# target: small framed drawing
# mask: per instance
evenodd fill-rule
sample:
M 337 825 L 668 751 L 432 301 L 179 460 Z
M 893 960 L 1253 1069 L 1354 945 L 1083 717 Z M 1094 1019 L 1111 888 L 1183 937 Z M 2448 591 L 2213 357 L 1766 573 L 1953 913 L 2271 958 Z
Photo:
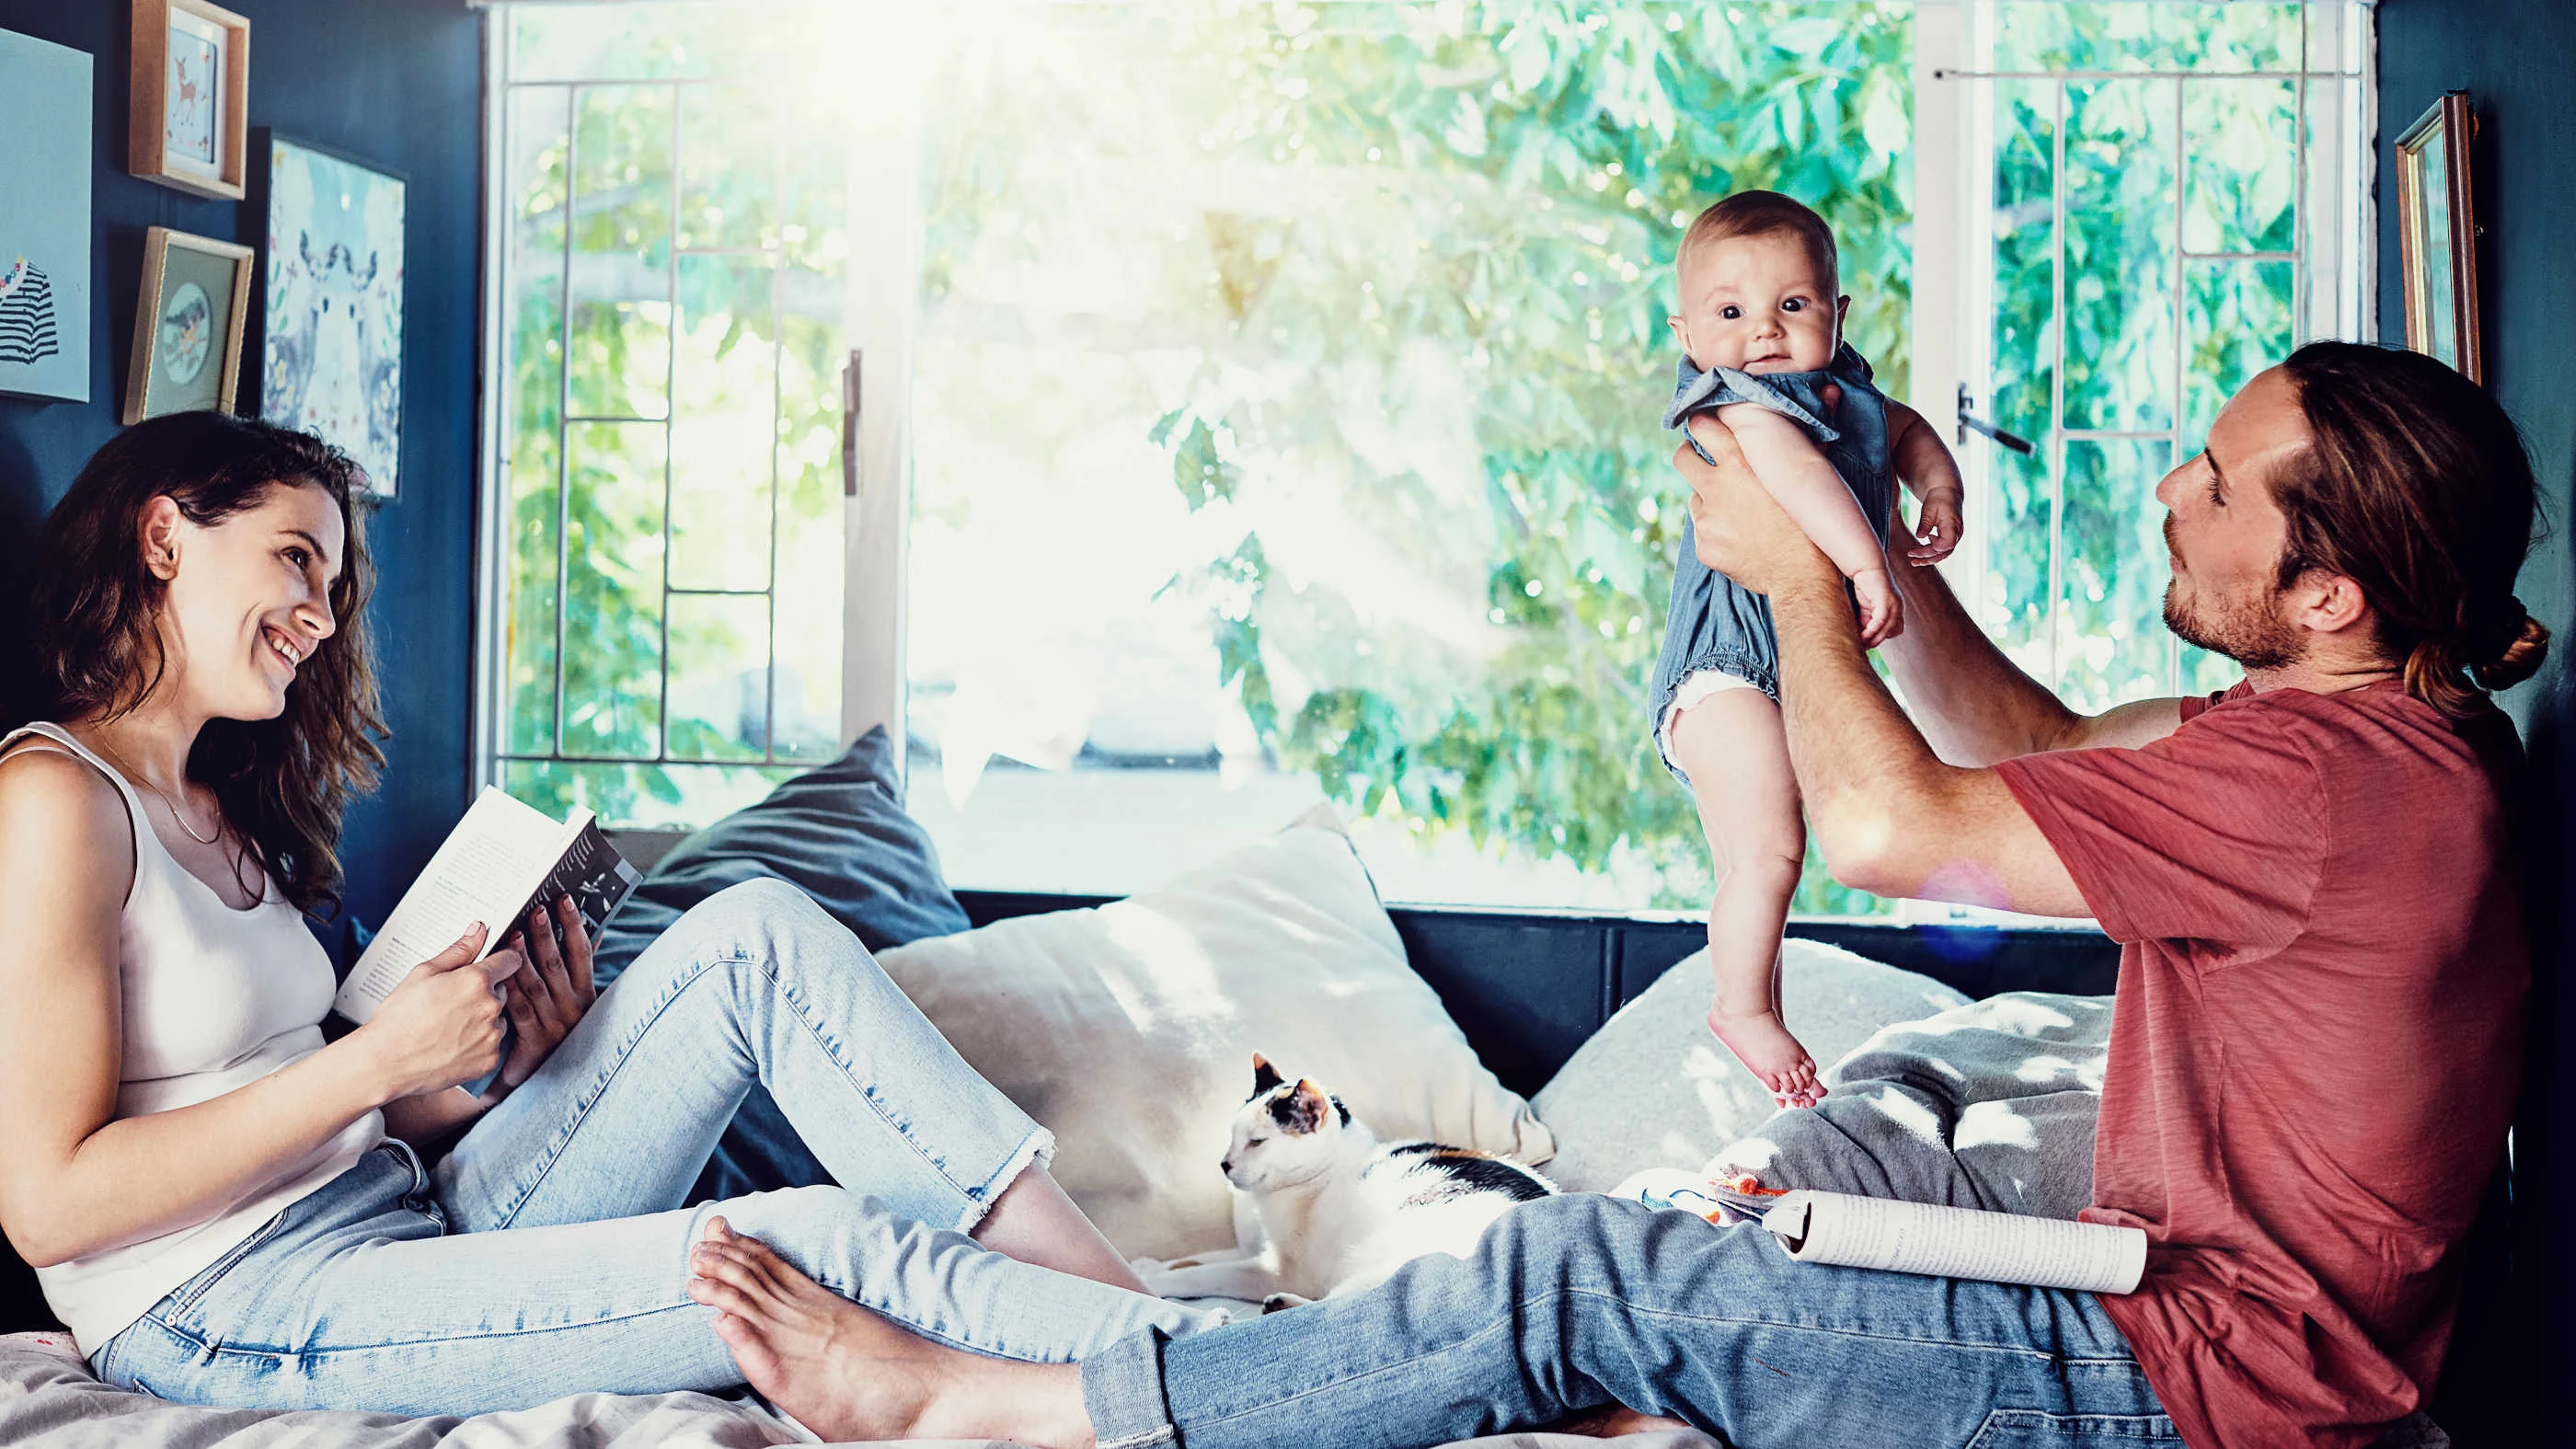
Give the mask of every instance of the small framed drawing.
M 252 248 L 153 226 L 147 234 L 123 421 L 127 426 L 152 417 L 186 411 L 233 412 L 243 346 L 244 327 L 256 254 Z
M 370 497 L 389 500 L 398 491 L 401 433 L 406 201 L 406 179 L 349 156 L 263 131 L 256 133 L 263 162 L 253 175 L 265 195 L 256 197 L 264 228 L 265 276 L 257 370 L 259 417 L 280 426 L 314 433 L 348 453 L 364 470 Z
M 2407 347 L 2443 361 L 2474 382 L 2483 382 L 2470 150 L 2476 120 L 2466 91 L 2447 92 L 2396 139 L 2400 213 L 2401 266 Z
M 203 0 L 133 0 L 129 151 L 129 173 L 202 196 L 235 200 L 243 198 L 247 151 L 247 75 L 250 27 L 248 19 Z

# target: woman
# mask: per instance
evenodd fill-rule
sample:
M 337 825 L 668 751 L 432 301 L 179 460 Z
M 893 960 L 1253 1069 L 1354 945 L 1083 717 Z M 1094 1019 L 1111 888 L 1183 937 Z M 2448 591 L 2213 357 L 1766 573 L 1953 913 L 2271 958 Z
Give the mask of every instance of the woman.
M 720 1209 L 836 1290 L 952 1344 L 1067 1360 L 1149 1325 L 1185 1330 L 1201 1320 L 1151 1298 L 1045 1171 L 1053 1140 L 965 1065 L 847 932 L 792 888 L 766 880 L 733 888 L 691 912 L 594 999 L 589 942 L 568 901 L 491 928 L 514 939 L 477 964 L 482 927 L 412 973 L 367 1025 L 325 1043 L 333 973 L 300 914 L 336 899 L 342 810 L 374 781 L 382 727 L 362 621 L 369 569 L 350 503 L 355 466 L 315 438 L 202 412 L 139 424 L 98 451 L 49 520 L 31 614 L 43 719 L 0 740 L 0 910 L 15 947 L 0 959 L 0 1222 L 103 1379 L 171 1399 L 246 1406 L 466 1413 L 536 1404 L 572 1392 L 710 1389 L 739 1381 L 712 1312 L 689 1298 L 688 1251 L 718 1207 L 683 1208 L 684 1194 L 752 1081 L 764 1083 L 839 1184 L 737 1198 Z M 414 1147 L 472 1124 L 433 1170 Z M 503 1067 L 483 1098 L 460 1088 Z M 505 1010 L 517 1036 L 501 1062 Z

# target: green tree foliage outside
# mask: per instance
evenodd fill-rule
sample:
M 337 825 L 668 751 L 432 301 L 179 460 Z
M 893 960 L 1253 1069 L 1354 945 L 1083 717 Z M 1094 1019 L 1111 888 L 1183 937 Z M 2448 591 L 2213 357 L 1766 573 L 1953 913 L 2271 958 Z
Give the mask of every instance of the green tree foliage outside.
M 1317 199 L 1304 209 L 1208 201 L 1197 233 L 1139 260 L 1223 322 L 1134 426 L 1165 454 L 1182 504 L 1220 522 L 1270 472 L 1339 479 L 1340 507 L 1380 548 L 1483 603 L 1479 647 L 1364 618 L 1346 600 L 1283 576 L 1277 544 L 1250 527 L 1179 569 L 1166 590 L 1205 607 L 1219 680 L 1280 768 L 1313 776 L 1330 798 L 1428 837 L 1457 831 L 1494 854 L 1649 866 L 1658 905 L 1704 903 L 1709 869 L 1687 793 L 1655 761 L 1642 712 L 1684 514 L 1659 413 L 1671 385 L 1671 256 L 1689 215 L 1729 191 L 1768 186 L 1807 199 L 1836 226 L 1851 336 L 1893 395 L 1906 393 L 1911 272 L 1912 6 L 1859 0 L 1501 0 L 1390 4 L 1139 3 L 1013 9 L 1010 26 L 1055 27 L 1036 59 L 978 66 L 982 35 L 934 60 L 923 133 L 923 308 L 935 315 L 996 251 L 1031 250 L 1104 152 L 1140 165 L 1178 152 Z M 528 91 L 512 98 L 510 750 L 708 765 L 532 766 L 511 782 L 525 797 L 631 819 L 681 798 L 677 775 L 744 758 L 741 735 L 662 713 L 664 655 L 661 456 L 632 423 L 562 424 L 562 410 L 619 415 L 667 409 L 672 357 L 775 348 L 789 513 L 807 527 L 828 520 L 835 332 L 827 307 L 767 306 L 735 293 L 776 279 L 683 268 L 676 304 L 584 291 L 584 278 L 668 267 L 672 211 L 772 246 L 792 278 L 837 279 L 846 249 L 828 110 L 703 139 L 688 87 Z M 2173 141 L 2141 81 L 2071 91 L 2068 323 L 2089 426 L 2206 424 L 2216 380 L 2174 400 L 2147 381 L 2173 349 L 2128 279 L 2172 246 Z M 2145 496 L 2164 460 L 2139 449 L 2066 463 L 2066 554 L 2052 567 L 2048 469 L 1999 472 L 2000 638 L 2026 651 L 2056 621 L 2079 642 L 2135 627 L 2161 581 L 2134 577 L 2154 516 Z M 2044 437 L 2054 378 L 2053 89 L 1997 85 L 1995 407 L 2005 425 Z M 2019 5 L 2018 64 L 2123 67 L 2160 57 L 2272 65 L 2284 6 Z M 2195 201 L 2182 223 L 2194 246 L 2276 247 L 2291 210 L 2269 151 L 2285 124 L 2274 94 L 2214 89 L 2186 119 Z M 661 6 L 597 17 L 539 10 L 513 23 L 625 48 L 629 72 L 747 74 L 813 64 L 725 7 Z M 1463 501 L 1345 435 L 1336 379 L 1381 377 L 1391 397 L 1428 366 L 1464 381 L 1475 496 Z M 2189 368 L 2238 378 L 2286 348 L 2288 277 L 2271 262 L 2190 271 Z M 1796 910 L 1871 914 L 1882 903 L 1836 886 L 1812 862 Z M 553 644 L 558 587 L 568 610 L 559 734 Z M 2083 686 L 2120 690 L 2144 664 L 2122 653 Z M 568 442 L 569 508 L 553 489 Z M 968 505 L 941 497 L 919 506 L 948 518 Z M 781 771 L 736 763 L 748 788 Z

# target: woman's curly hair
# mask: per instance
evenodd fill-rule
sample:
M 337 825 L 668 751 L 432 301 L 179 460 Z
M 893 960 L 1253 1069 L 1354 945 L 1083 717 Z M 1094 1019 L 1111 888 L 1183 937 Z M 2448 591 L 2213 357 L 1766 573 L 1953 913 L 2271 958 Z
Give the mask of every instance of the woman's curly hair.
M 352 498 L 365 475 L 344 453 L 308 434 L 209 412 L 187 412 L 149 420 L 118 434 L 90 459 L 45 524 L 29 605 L 34 672 L 31 704 L 40 719 L 112 719 L 130 713 L 150 697 L 165 675 L 158 620 L 167 585 L 147 567 L 140 529 L 145 506 L 166 494 L 190 522 L 203 527 L 260 506 L 277 486 L 319 486 L 339 507 L 346 533 L 346 562 L 328 594 L 337 634 L 298 668 L 281 716 L 265 720 L 212 719 L 201 731 L 188 763 L 189 776 L 211 788 L 248 854 L 300 911 L 336 908 L 342 876 L 336 850 L 348 802 L 372 788 L 385 761 L 378 740 L 385 735 L 363 611 L 373 579 Z

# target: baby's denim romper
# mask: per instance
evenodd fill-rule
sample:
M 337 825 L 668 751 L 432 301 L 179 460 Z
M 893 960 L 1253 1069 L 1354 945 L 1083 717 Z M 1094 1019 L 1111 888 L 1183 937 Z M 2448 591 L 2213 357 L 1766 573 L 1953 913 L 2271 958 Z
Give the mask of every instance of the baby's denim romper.
M 1845 344 L 1825 371 L 1754 375 L 1726 368 L 1700 372 L 1686 355 L 1679 364 L 1677 388 L 1664 425 L 1677 428 L 1690 416 L 1742 401 L 1765 407 L 1801 423 L 1854 494 L 1883 549 L 1895 484 L 1889 453 L 1887 397 L 1872 384 L 1869 363 Z M 1779 700 L 1777 640 L 1768 599 L 1709 569 L 1698 559 L 1694 529 L 1685 520 L 1665 632 L 1650 694 L 1649 732 L 1670 771 L 1687 785 L 1687 775 L 1663 752 L 1662 723 L 1683 680 L 1700 671 L 1717 671 L 1744 679 Z M 1818 391 L 1827 382 L 1838 384 L 1843 395 L 1832 425 Z

